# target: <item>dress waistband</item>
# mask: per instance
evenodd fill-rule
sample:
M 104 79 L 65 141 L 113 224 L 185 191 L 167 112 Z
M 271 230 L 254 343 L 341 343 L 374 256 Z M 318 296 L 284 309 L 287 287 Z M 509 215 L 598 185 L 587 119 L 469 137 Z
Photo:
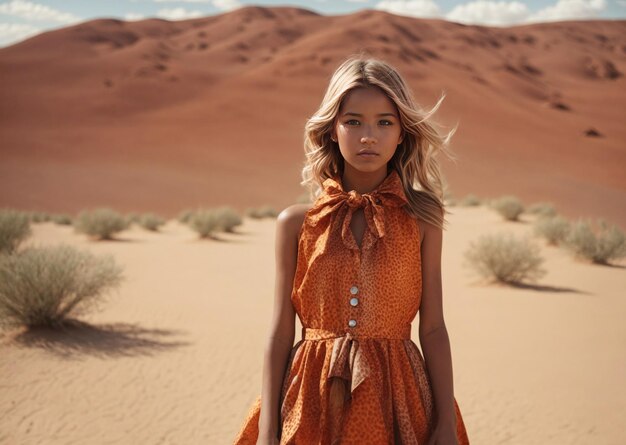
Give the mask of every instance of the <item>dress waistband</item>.
M 321 340 L 342 337 L 369 339 L 411 339 L 411 324 L 407 324 L 404 328 L 399 328 L 395 333 L 386 333 L 378 335 L 363 335 L 357 332 L 348 331 L 344 332 L 338 332 L 321 328 L 302 327 L 302 340 Z

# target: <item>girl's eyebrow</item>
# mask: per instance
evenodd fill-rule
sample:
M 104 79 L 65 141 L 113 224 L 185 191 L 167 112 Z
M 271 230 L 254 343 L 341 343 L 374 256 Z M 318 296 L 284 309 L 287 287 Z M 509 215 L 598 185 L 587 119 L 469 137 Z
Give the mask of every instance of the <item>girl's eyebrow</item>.
M 351 115 L 355 116 L 359 116 L 359 117 L 363 116 L 362 114 L 351 112 L 346 112 L 342 115 L 344 116 Z M 380 116 L 390 116 L 397 117 L 395 113 L 381 113 L 377 115 Z

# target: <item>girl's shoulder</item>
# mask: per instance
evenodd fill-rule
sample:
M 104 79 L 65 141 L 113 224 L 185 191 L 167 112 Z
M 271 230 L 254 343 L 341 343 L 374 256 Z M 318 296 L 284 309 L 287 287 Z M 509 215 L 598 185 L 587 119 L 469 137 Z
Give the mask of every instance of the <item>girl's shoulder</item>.
M 311 203 L 297 203 L 289 206 L 280 212 L 279 217 L 284 221 L 286 230 L 290 232 L 289 234 L 299 238 L 307 213 L 312 208 L 313 204 Z

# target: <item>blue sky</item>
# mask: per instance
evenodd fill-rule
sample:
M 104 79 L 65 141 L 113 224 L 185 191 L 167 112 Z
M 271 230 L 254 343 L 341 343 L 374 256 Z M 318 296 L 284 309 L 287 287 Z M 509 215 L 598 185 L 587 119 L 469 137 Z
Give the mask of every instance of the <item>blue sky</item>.
M 0 46 L 7 46 L 44 31 L 63 27 L 96 18 L 111 17 L 129 20 L 139 20 L 143 18 L 156 17 L 171 20 L 178 20 L 218 14 L 248 5 L 277 6 L 289 5 L 307 8 L 326 15 L 345 14 L 367 8 L 385 10 L 395 14 L 427 18 L 438 18 L 468 24 L 479 24 L 491 26 L 507 26 L 519 24 L 576 19 L 624 19 L 626 15 L 626 0 L 342 0 L 317 0 L 284 2 L 276 1 L 255 2 L 242 0 L 8 0 L 0 0 Z

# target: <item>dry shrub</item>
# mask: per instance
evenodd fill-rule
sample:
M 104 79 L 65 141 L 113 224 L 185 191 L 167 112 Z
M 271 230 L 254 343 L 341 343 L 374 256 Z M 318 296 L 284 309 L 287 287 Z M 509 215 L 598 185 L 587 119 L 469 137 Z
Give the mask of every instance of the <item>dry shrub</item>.
M 524 207 L 521 201 L 516 197 L 511 195 L 507 195 L 491 201 L 490 206 L 500 214 L 505 220 L 512 221 L 517 221 L 520 214 L 524 212 Z
M 547 217 L 556 216 L 557 214 L 556 210 L 553 204 L 548 202 L 540 202 L 532 205 L 528 207 L 527 212 L 531 214 L 534 214 L 541 217 Z
M 267 217 L 271 218 L 275 218 L 278 216 L 278 212 L 272 207 L 268 205 L 257 208 L 250 208 L 246 209 L 245 213 L 247 217 L 258 219 L 262 219 Z
M 138 224 L 147 230 L 153 231 L 157 231 L 161 226 L 165 224 L 165 219 L 154 213 L 146 213 L 141 215 L 138 219 Z
M 20 244 L 32 234 L 32 230 L 30 226 L 30 215 L 27 213 L 12 209 L 2 209 L 0 212 L 0 253 L 5 253 L 10 254 L 17 250 Z
M 487 234 L 470 243 L 470 247 L 464 254 L 465 264 L 474 270 L 484 278 L 510 284 L 528 281 L 535 281 L 545 275 L 545 270 L 540 267 L 543 261 L 539 253 L 539 247 L 531 242 L 529 238 L 519 239 L 510 234 Z
M 575 255 L 591 261 L 598 264 L 608 264 L 613 261 L 620 259 L 626 256 L 626 236 L 617 226 L 613 225 L 609 226 L 605 220 L 601 219 L 598 222 L 599 230 L 594 230 L 591 220 L 584 220 L 579 218 L 572 226 L 567 236 L 562 243 L 564 247 Z
M 562 243 L 568 235 L 570 228 L 570 223 L 564 218 L 560 216 L 556 216 L 552 217 L 540 217 L 534 224 L 534 233 L 539 236 L 545 238 L 550 245 L 558 245 Z
M 82 233 L 100 240 L 105 240 L 112 239 L 114 234 L 118 233 L 128 228 L 130 224 L 126 218 L 117 212 L 109 208 L 100 208 L 90 211 L 82 211 L 77 217 L 74 223 L 75 231 Z
M 0 324 L 6 327 L 23 325 L 30 327 L 40 326 L 59 327 L 71 316 L 81 315 L 97 304 L 106 291 L 118 285 L 123 279 L 121 268 L 117 265 L 111 255 L 96 257 L 86 251 L 80 251 L 70 245 L 60 244 L 46 247 L 29 247 L 12 255 L 0 255 Z

